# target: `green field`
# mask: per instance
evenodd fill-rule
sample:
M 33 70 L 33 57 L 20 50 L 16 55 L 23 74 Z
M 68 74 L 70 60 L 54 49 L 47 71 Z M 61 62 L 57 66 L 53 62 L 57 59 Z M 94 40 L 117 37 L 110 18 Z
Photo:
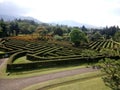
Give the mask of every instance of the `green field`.
M 106 87 L 104 83 L 101 78 L 102 77 L 98 77 L 98 78 L 89 79 L 84 81 L 77 81 L 77 82 L 65 85 L 58 86 L 53 88 L 47 89 L 50 90 L 112 90 L 110 88 Z

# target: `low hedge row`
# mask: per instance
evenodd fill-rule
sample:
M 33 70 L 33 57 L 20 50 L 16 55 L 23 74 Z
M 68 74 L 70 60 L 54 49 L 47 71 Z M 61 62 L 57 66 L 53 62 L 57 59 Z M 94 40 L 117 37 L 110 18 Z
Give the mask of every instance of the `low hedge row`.
M 99 56 L 97 57 L 90 57 L 76 58 L 65 59 L 53 60 L 41 61 L 29 63 L 17 64 L 7 64 L 7 71 L 10 72 L 18 71 L 22 71 L 30 69 L 30 70 L 33 69 L 41 68 L 52 67 L 57 66 L 58 67 L 59 66 L 70 65 L 84 63 L 88 63 L 89 64 L 90 63 L 97 62 L 102 59 L 107 58 L 103 56 Z M 113 56 L 115 57 L 110 57 L 108 58 L 112 58 L 116 59 L 120 58 L 119 56 Z
M 15 53 L 22 52 L 24 50 L 19 49 L 21 50 L 14 50 L 7 52 L 6 53 L 7 57 L 8 57 Z
M 6 44 L 5 43 L 6 47 L 10 48 L 9 47 L 14 49 L 18 49 L 29 50 L 29 48 L 24 47 L 26 46 L 21 46 L 17 44 Z
M 71 55 L 75 55 L 75 53 L 67 51 L 59 51 L 61 52 L 56 52 L 56 54 L 66 56 Z
M 0 58 L 3 58 L 5 55 L 5 53 L 0 53 Z
M 5 52 L 13 50 L 13 49 L 2 46 L 0 46 L 0 50 L 2 51 L 6 51 Z
M 60 50 L 63 48 L 61 47 L 57 48 L 55 48 L 43 54 L 44 55 L 51 53 L 55 51 Z
M 30 54 L 27 54 L 26 56 L 28 60 L 35 61 L 48 60 L 61 59 L 74 58 L 78 58 L 79 57 L 80 59 L 81 55 L 77 55 L 65 56 L 52 57 L 46 58 L 47 57 L 42 57 Z
M 26 51 L 22 51 L 20 52 L 14 53 L 14 54 L 9 57 L 11 58 L 9 58 L 7 63 L 10 64 L 11 64 L 15 61 L 14 60 L 20 57 L 25 56 L 27 52 Z
M 53 60 L 41 61 L 29 63 L 19 64 L 7 64 L 7 71 L 11 72 L 14 71 L 25 70 L 32 69 L 43 68 L 50 67 L 59 66 L 70 65 L 84 63 L 96 62 L 101 59 L 105 57 L 95 57 L 91 58 L 87 57 L 82 57 L 84 58 L 73 58 L 65 59 L 61 59 L 57 60 L 59 59 Z
M 20 48 L 18 46 L 14 45 L 6 45 L 4 46 L 13 50 L 18 50 Z
M 40 46 L 38 47 L 39 46 L 35 47 L 33 49 L 33 47 L 28 50 L 32 52 L 30 53 L 34 53 L 44 48 L 46 48 L 46 46 Z
M 37 53 L 34 54 L 37 56 L 39 56 L 44 53 L 51 51 L 55 51 L 57 49 L 58 50 L 60 48 L 54 47 L 50 47 L 48 48 L 44 48 L 42 51 L 42 49 Z

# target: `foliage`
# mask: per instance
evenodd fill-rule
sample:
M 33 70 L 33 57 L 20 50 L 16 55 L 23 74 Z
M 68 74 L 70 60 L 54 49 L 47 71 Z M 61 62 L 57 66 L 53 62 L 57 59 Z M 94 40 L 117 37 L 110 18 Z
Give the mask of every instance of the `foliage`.
M 45 27 L 43 26 L 38 26 L 35 32 L 38 33 L 39 33 L 40 36 L 43 36 L 47 34 L 47 31 Z
M 85 49 L 87 50 L 83 50 L 81 54 L 83 56 L 89 56 L 87 57 L 97 56 L 98 54 L 98 52 L 93 50 L 89 50 Z
M 87 28 L 83 25 L 81 28 L 82 31 L 87 32 Z
M 54 39 L 60 41 L 64 39 L 60 36 L 58 35 L 57 34 L 56 36 L 55 34 Z
M 87 42 L 88 41 L 87 37 L 84 32 L 80 31 L 82 30 L 75 29 L 71 31 L 70 36 L 71 41 L 76 45 L 74 46 L 79 46 L 79 44 L 81 44 L 83 42 Z
M 106 36 L 106 39 L 112 38 L 110 37 L 115 35 L 115 34 L 119 29 L 119 27 L 117 26 L 110 26 L 112 27 L 107 27 L 102 29 L 101 32 L 101 34 Z
M 54 34 L 57 35 L 62 36 L 63 34 L 63 30 L 61 28 L 57 28 L 54 30 Z
M 29 34 L 33 33 L 33 32 L 38 25 L 38 24 L 31 20 L 20 20 L 22 19 L 17 20 L 17 19 L 13 21 L 4 21 L 2 18 L 0 21 L 0 37 L 15 36 L 17 36 L 19 34 Z
M 103 36 L 98 32 L 96 32 L 92 35 L 92 39 L 91 37 L 92 41 L 101 40 L 102 39 L 103 41 Z
M 113 37 L 115 41 L 120 42 L 120 31 L 119 31 L 115 33 L 114 37 Z
M 101 49 L 100 53 L 105 56 L 117 56 L 117 55 L 116 51 L 112 49 L 108 49 L 104 48 L 105 49 Z
M 120 90 L 120 60 L 117 61 L 113 59 L 105 58 L 107 59 L 105 59 L 101 61 L 100 60 L 101 69 L 102 67 L 102 72 L 106 73 L 106 75 L 107 76 L 103 77 L 103 81 L 105 82 L 105 86 L 106 85 L 112 89 L 115 90 Z

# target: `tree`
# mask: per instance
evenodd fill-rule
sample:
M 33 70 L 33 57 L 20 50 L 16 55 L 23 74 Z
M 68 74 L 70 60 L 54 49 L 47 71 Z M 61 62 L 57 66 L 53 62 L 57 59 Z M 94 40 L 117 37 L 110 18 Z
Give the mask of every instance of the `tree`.
M 54 34 L 57 35 L 62 36 L 63 34 L 63 30 L 59 27 L 60 28 L 56 28 L 54 31 Z
M 19 27 L 17 21 L 15 24 L 14 22 L 14 28 L 16 37 L 19 33 Z
M 114 40 L 120 42 L 120 31 L 116 32 L 114 36 Z
M 85 33 L 80 30 L 76 29 L 75 29 L 71 31 L 70 36 L 71 41 L 73 42 L 75 46 L 79 46 L 82 42 L 88 42 L 87 35 L 86 37 Z
M 96 32 L 92 35 L 91 40 L 94 41 L 99 40 L 103 40 L 105 38 L 98 32 Z
M 108 39 L 115 35 L 116 32 L 119 31 L 119 27 L 117 26 L 110 26 L 112 27 L 108 27 L 104 28 L 100 31 L 102 35 L 106 35 L 106 39 Z
M 43 36 L 47 34 L 47 31 L 45 27 L 44 26 L 41 26 L 37 27 L 36 31 L 34 32 L 39 33 L 39 36 Z
M 2 18 L 0 21 L 0 31 L 2 35 L 0 37 L 6 37 L 7 35 L 7 31 L 6 24 Z
M 101 68 L 102 72 L 104 72 L 106 74 L 103 78 L 103 80 L 106 86 L 110 87 L 112 90 L 120 90 L 120 60 L 117 61 L 117 60 L 107 58 L 104 60 L 100 61 L 100 65 L 102 69 Z
M 87 28 L 83 25 L 81 28 L 82 31 L 87 32 Z

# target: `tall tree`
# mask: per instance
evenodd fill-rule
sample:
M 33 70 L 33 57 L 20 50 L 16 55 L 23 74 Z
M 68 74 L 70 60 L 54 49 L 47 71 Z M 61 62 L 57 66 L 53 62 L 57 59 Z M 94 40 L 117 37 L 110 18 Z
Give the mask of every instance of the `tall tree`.
M 62 36 L 63 34 L 63 30 L 59 27 L 54 30 L 54 34 L 57 35 Z
M 100 40 L 104 38 L 99 32 L 96 32 L 92 35 L 91 40 L 93 41 Z
M 87 30 L 87 28 L 83 25 L 81 28 L 82 31 L 86 32 Z
M 114 40 L 120 42 L 120 31 L 116 32 L 113 38 Z
M 0 30 L 2 35 L 0 36 L 2 37 L 6 37 L 7 35 L 7 31 L 6 24 L 2 18 L 0 21 L 0 26 L 1 30 Z
M 85 33 L 78 29 L 75 29 L 71 31 L 70 36 L 71 41 L 73 42 L 75 46 L 79 46 L 82 42 L 87 42 L 88 40 L 86 35 L 85 34 Z

